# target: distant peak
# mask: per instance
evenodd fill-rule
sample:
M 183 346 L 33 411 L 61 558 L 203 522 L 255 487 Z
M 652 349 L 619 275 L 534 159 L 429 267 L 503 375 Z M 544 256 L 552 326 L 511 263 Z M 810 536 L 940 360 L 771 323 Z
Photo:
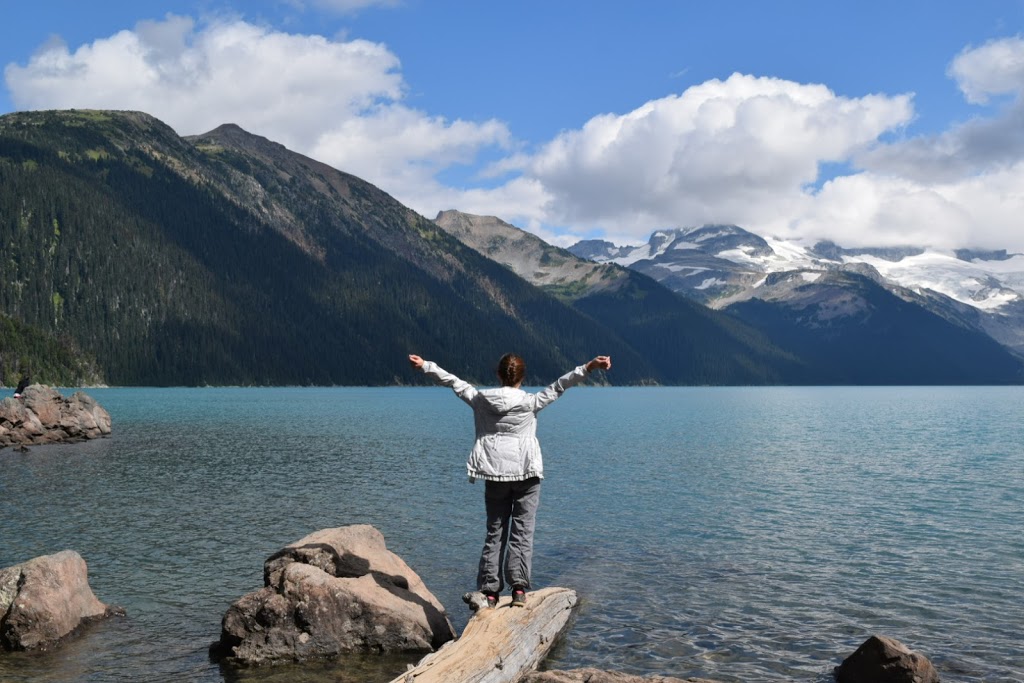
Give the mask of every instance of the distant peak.
M 269 140 L 253 134 L 247 131 L 235 123 L 225 123 L 208 132 L 194 137 L 207 138 L 233 138 L 231 139 L 243 138 Z
M 225 123 L 206 133 L 184 138 L 194 143 L 197 142 L 212 143 L 227 147 L 275 157 L 279 157 L 288 151 L 284 145 L 248 131 L 233 123 Z

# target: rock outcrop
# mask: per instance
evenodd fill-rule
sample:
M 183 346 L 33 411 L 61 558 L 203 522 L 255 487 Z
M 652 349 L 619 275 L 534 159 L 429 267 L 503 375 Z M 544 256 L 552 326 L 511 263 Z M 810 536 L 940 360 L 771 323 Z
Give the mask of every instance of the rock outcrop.
M 713 680 L 698 678 L 688 678 L 684 679 L 657 675 L 640 676 L 588 668 L 571 670 L 538 672 L 529 674 L 522 679 L 522 683 L 717 683 Z
M 939 683 L 938 673 L 928 659 L 922 655 L 914 652 L 898 641 L 884 636 L 873 635 L 835 669 L 837 683 Z
M 37 445 L 86 440 L 111 434 L 111 419 L 109 413 L 91 397 L 80 390 L 67 399 L 54 389 L 44 385 L 35 384 L 26 388 L 21 398 L 4 398 L 0 403 L 0 447 Z
M 85 622 L 105 617 L 125 614 L 121 608 L 107 606 L 98 600 L 88 584 L 87 567 L 83 558 L 75 551 L 67 550 L 55 554 L 38 557 L 23 563 L 0 570 L 0 650 L 28 650 L 45 649 L 55 644 Z
M 370 525 L 357 525 L 318 531 L 286 547 L 268 558 L 264 565 L 264 587 L 239 599 L 229 608 L 222 621 L 221 639 L 211 648 L 214 654 L 241 663 L 254 664 L 307 660 L 351 652 L 430 652 L 456 636 L 441 603 L 433 596 L 416 573 L 401 558 L 387 550 L 382 534 Z

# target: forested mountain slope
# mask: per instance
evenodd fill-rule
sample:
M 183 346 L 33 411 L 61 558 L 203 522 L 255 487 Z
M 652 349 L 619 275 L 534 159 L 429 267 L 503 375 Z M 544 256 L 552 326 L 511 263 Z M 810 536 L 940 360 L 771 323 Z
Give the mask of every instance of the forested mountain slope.
M 53 337 L 68 336 L 95 359 L 111 384 L 384 384 L 412 379 L 403 358 L 410 350 L 431 356 L 473 378 L 490 381 L 490 369 L 501 352 L 514 348 L 529 358 L 532 378 L 547 379 L 599 351 L 617 354 L 621 381 L 657 379 L 657 370 L 594 320 L 576 312 L 458 242 L 375 187 L 229 125 L 193 139 L 183 139 L 155 118 L 135 112 L 66 111 L 18 113 L 0 117 L 0 244 L 4 245 L 0 311 Z
M 142 112 L 74 111 L 16 113 L 0 117 L 0 243 L 3 247 L 0 310 L 25 329 L 51 340 L 66 340 L 95 362 L 99 377 L 118 385 L 287 384 L 385 384 L 420 380 L 405 368 L 404 355 L 411 351 L 433 358 L 470 379 L 491 383 L 493 364 L 503 351 L 514 350 L 528 358 L 530 382 L 546 381 L 597 352 L 613 354 L 617 383 L 750 383 L 788 381 L 785 372 L 767 363 L 734 357 L 731 348 L 694 357 L 670 335 L 660 335 L 657 318 L 624 323 L 616 318 L 644 314 L 642 306 L 620 311 L 612 302 L 570 306 L 468 247 L 372 185 L 230 125 L 187 139 Z M 701 368 L 701 374 L 684 376 L 640 340 L 654 341 Z

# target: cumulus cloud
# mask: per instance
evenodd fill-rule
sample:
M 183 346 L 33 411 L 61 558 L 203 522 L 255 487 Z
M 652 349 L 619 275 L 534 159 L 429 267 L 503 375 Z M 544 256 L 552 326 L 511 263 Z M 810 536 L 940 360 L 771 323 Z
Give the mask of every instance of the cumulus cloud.
M 840 96 L 824 85 L 739 74 L 698 84 L 624 113 L 604 113 L 529 149 L 500 121 L 450 120 L 407 106 L 399 58 L 381 43 L 288 33 L 236 19 L 199 24 L 188 17 L 168 16 L 73 49 L 58 40 L 48 42 L 24 65 L 7 65 L 5 78 L 17 108 L 134 108 L 154 114 L 183 134 L 201 133 L 228 121 L 373 182 L 425 216 L 449 208 L 501 217 L 564 246 L 583 236 L 605 236 L 621 243 L 645 241 L 653 229 L 730 222 L 764 234 L 803 239 L 831 239 L 846 246 L 917 244 L 924 246 L 1024 249 L 1018 216 L 1024 215 L 1024 38 L 1007 38 L 962 51 L 947 69 L 967 100 L 988 108 L 938 135 L 906 137 L 915 115 L 912 94 Z M 305 0 L 340 12 L 393 3 L 389 0 Z M 454 167 L 478 171 L 470 187 L 454 187 L 442 181 Z M 821 169 L 826 163 L 851 169 L 822 184 Z M 502 154 L 477 170 L 483 149 Z
M 993 112 L 956 124 L 938 135 L 926 135 L 875 146 L 855 158 L 864 173 L 834 180 L 815 197 L 812 209 L 798 220 L 799 228 L 820 234 L 825 231 L 850 245 L 879 244 L 916 244 L 945 248 L 970 247 L 1024 249 L 1024 233 L 1018 226 L 1024 202 L 1024 105 L 1019 95 L 1024 91 L 1024 39 L 1015 38 L 992 41 L 981 47 L 963 50 L 952 62 L 947 73 L 954 78 L 967 100 L 982 105 L 998 94 L 1013 96 Z
M 237 20 L 198 25 L 192 18 L 168 15 L 164 20 L 140 22 L 136 27 L 70 50 L 62 41 L 52 41 L 41 47 L 26 65 L 8 64 L 4 73 L 15 104 L 20 109 L 74 108 L 133 109 L 152 113 L 182 134 L 203 133 L 229 121 L 378 184 L 404 200 L 423 193 L 423 186 L 438 187 L 431 175 L 451 163 L 469 161 L 480 147 L 508 145 L 509 133 L 501 122 L 449 122 L 406 107 L 402 102 L 405 91 L 398 58 L 383 45 L 364 40 L 332 40 L 322 36 L 291 34 Z M 337 6 L 359 4 L 334 2 Z
M 35 54 L 26 66 L 11 64 L 4 71 L 15 105 L 24 109 L 53 108 L 97 108 L 138 109 L 154 114 L 183 134 L 201 133 L 229 121 L 292 146 L 307 147 L 316 133 L 340 117 L 354 116 L 380 101 L 401 98 L 403 86 L 397 58 L 382 45 L 360 40 L 339 43 L 320 36 L 290 35 L 240 21 L 213 24 L 198 31 L 191 18 L 170 16 L 161 22 L 140 22 L 133 31 L 124 31 L 71 51 L 64 45 L 53 45 Z
M 351 117 L 320 135 L 310 152 L 312 156 L 329 164 L 369 179 L 389 192 L 398 192 L 401 200 L 427 214 L 443 208 L 442 196 L 457 197 L 457 193 L 447 192 L 436 179 L 437 174 L 450 166 L 472 163 L 481 148 L 493 146 L 505 148 L 511 144 L 510 133 L 504 124 L 494 120 L 478 123 L 457 120 L 452 122 L 401 106 L 394 105 L 385 107 L 361 117 Z
M 980 48 L 967 48 L 954 59 L 946 73 L 956 80 L 967 101 L 976 104 L 986 104 L 992 95 L 1018 94 L 1024 81 L 1024 42 L 1018 37 L 990 41 Z
M 872 95 L 856 99 L 840 97 L 823 86 L 736 74 L 725 80 L 712 80 L 688 89 L 680 95 L 652 101 L 625 115 L 604 115 L 593 118 L 578 130 L 564 133 L 540 150 L 525 172 L 541 183 L 550 195 L 546 209 L 550 222 L 588 225 L 641 237 L 657 227 L 729 221 L 752 227 L 771 225 L 803 211 L 809 197 L 806 187 L 817 180 L 820 163 L 842 161 L 876 141 L 881 134 L 907 123 L 913 114 L 909 95 L 891 97 Z
M 1016 38 L 990 42 L 980 48 L 964 51 L 954 59 L 947 72 L 958 84 L 968 101 L 979 104 L 987 103 L 992 95 L 1014 95 L 1013 99 L 1001 107 L 997 115 L 987 118 L 979 117 L 955 125 L 938 135 L 924 136 L 879 146 L 857 159 L 863 167 L 874 171 L 908 178 L 924 183 L 948 183 L 977 174 L 992 172 L 1014 165 L 1024 157 L 1024 105 L 1019 96 L 1024 86 L 1024 40 Z
M 914 116 L 912 95 L 841 97 L 823 86 L 736 74 L 724 81 L 714 80 L 690 88 L 678 95 L 650 102 L 624 115 L 598 115 L 579 129 L 561 134 L 524 165 L 524 174 L 543 189 L 534 196 L 546 202 L 532 219 L 541 224 L 567 226 L 556 242 L 567 243 L 579 236 L 603 235 L 619 243 L 644 241 L 653 229 L 711 223 L 735 223 L 759 233 L 809 241 L 828 238 L 849 247 L 915 245 L 949 249 L 967 247 L 1024 249 L 1024 233 L 1018 226 L 1024 203 L 1024 105 L 1018 96 L 992 114 L 954 125 L 940 135 L 903 137 Z M 990 95 L 1020 94 L 1024 89 L 1024 40 L 1011 38 L 961 53 L 949 68 L 966 96 L 978 101 Z M 822 163 L 846 164 L 851 170 L 817 187 Z

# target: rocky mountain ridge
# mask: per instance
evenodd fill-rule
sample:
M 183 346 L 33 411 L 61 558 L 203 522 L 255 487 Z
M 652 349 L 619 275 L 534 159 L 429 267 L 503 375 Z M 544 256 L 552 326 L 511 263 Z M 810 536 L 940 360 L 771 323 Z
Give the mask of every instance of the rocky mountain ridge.
M 845 248 L 826 240 L 810 244 L 762 237 L 734 225 L 657 230 L 644 245 L 622 247 L 600 240 L 581 241 L 568 251 L 599 263 L 619 263 L 646 274 L 679 293 L 716 308 L 725 309 L 730 305 L 753 298 L 777 301 L 786 297 L 775 286 L 783 280 L 771 276 L 786 273 L 803 279 L 807 288 L 828 272 L 852 272 L 871 278 L 899 298 L 978 330 L 1014 351 L 1024 352 L 1024 255 L 1000 250 L 959 250 L 947 252 L 915 246 Z

